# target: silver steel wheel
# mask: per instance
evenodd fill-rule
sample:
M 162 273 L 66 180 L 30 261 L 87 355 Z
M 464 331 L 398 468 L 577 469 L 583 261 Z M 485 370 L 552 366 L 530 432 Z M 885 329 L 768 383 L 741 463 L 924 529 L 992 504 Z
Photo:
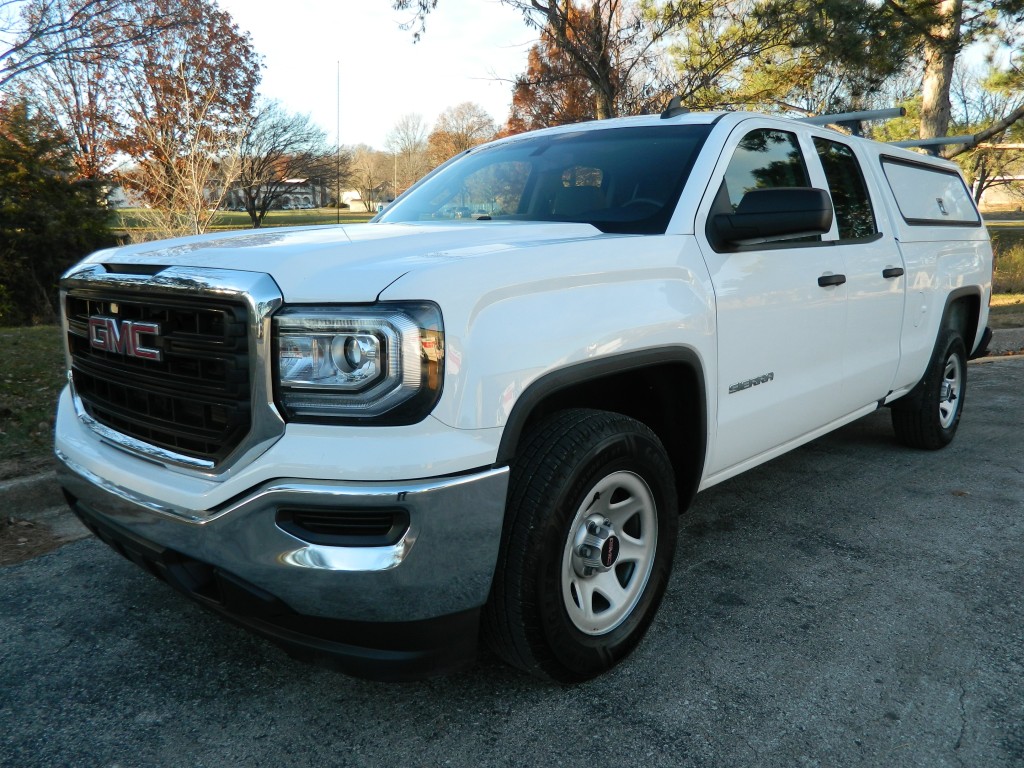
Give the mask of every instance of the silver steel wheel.
M 618 471 L 604 477 L 591 489 L 577 511 L 564 547 L 561 569 L 561 585 L 565 609 L 574 626 L 585 634 L 596 636 L 611 632 L 630 616 L 643 594 L 655 562 L 658 537 L 657 511 L 654 496 L 644 480 L 632 472 Z
M 515 666 L 548 679 L 567 683 L 590 679 L 615 665 L 635 648 L 650 626 L 668 583 L 678 531 L 678 515 L 674 468 L 658 436 L 641 422 L 619 413 L 575 408 L 556 412 L 538 421 L 526 432 L 511 472 L 505 528 L 490 598 L 485 608 L 483 628 L 487 642 L 499 656 Z
M 960 399 L 963 382 L 963 371 L 960 357 L 956 354 L 951 354 L 945 364 L 939 395 L 939 421 L 942 429 L 949 429 L 955 421 L 960 405 Z

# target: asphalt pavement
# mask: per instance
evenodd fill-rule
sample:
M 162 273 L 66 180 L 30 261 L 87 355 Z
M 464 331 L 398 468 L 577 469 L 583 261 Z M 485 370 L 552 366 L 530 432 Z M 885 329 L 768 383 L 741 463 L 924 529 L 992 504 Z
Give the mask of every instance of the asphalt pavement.
M 294 661 L 271 645 L 205 612 L 90 537 L 0 572 L 0 765 L 21 768 L 40 766 L 579 766 L 952 766 L 1024 766 L 1024 357 L 971 363 L 966 411 L 955 443 L 940 452 L 919 452 L 896 445 L 884 410 L 702 494 L 682 522 L 674 573 L 664 603 L 645 641 L 627 661 L 598 680 L 568 688 L 536 682 L 485 656 L 465 674 L 413 684 L 373 684 Z

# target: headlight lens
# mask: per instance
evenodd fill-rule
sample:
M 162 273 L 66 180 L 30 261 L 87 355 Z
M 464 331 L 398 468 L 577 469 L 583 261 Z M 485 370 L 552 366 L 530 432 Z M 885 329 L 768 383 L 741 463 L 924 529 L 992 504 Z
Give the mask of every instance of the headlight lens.
M 294 421 L 337 421 L 413 423 L 425 417 L 437 402 L 443 377 L 443 328 L 439 309 L 431 303 L 397 303 L 358 307 L 288 307 L 274 317 L 278 403 L 286 417 Z

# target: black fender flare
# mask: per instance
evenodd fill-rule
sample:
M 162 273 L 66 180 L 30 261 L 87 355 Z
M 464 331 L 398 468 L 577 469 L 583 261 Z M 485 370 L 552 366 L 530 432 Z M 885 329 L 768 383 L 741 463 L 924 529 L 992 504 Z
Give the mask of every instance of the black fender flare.
M 959 288 L 951 291 L 946 297 L 940 322 L 936 335 L 936 338 L 944 327 L 955 327 L 953 315 L 952 305 L 965 298 L 977 298 L 979 311 L 978 315 L 973 317 L 963 317 L 966 324 L 965 328 L 960 329 L 964 335 L 964 343 L 967 349 L 969 359 L 974 351 L 974 346 L 979 328 L 981 304 L 983 293 L 981 287 L 973 285 Z M 987 329 L 980 329 L 984 332 Z
M 708 403 L 703 360 L 694 349 L 682 346 L 673 346 L 624 353 L 580 362 L 546 373 L 528 385 L 516 401 L 505 424 L 494 466 L 504 466 L 512 463 L 523 432 L 531 417 L 544 401 L 570 388 L 619 374 L 665 366 L 681 366 L 688 370 L 696 385 L 696 403 L 694 409 L 699 416 L 699 424 L 693 424 L 693 437 L 699 442 L 694 447 L 694 457 L 698 465 L 692 468 L 695 480 L 693 487 L 685 496 L 692 500 L 704 468 L 708 446 Z M 657 432 L 656 426 L 650 425 Z
M 936 354 L 935 348 L 941 336 L 943 329 L 957 327 L 953 317 L 952 305 L 964 298 L 976 298 L 980 305 L 982 294 L 980 287 L 976 286 L 966 286 L 949 292 L 946 297 L 941 317 L 935 333 L 932 356 Z M 960 330 L 964 332 L 975 331 L 971 338 L 964 338 L 964 343 L 967 348 L 967 353 L 969 360 L 984 355 L 990 333 L 986 327 L 988 335 L 981 340 L 977 356 L 972 352 L 980 316 L 972 318 L 964 317 L 968 327 Z M 922 395 L 925 373 L 922 377 L 907 394 L 887 404 L 891 406 L 899 407 L 918 403 Z

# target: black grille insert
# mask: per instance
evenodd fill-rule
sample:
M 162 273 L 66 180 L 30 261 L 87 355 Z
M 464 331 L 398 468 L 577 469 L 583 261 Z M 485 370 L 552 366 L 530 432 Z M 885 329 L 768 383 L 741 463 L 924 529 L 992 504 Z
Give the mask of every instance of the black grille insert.
M 75 389 L 90 417 L 113 430 L 169 451 L 218 464 L 244 439 L 250 429 L 251 417 L 247 310 L 244 304 L 205 299 L 116 293 L 108 291 L 74 290 L 67 295 L 65 310 L 69 326 L 68 339 Z M 90 318 L 109 318 L 115 328 L 127 328 L 126 322 L 158 324 L 159 333 L 146 333 L 142 338 L 147 349 L 159 350 L 159 360 L 106 349 L 90 341 Z

